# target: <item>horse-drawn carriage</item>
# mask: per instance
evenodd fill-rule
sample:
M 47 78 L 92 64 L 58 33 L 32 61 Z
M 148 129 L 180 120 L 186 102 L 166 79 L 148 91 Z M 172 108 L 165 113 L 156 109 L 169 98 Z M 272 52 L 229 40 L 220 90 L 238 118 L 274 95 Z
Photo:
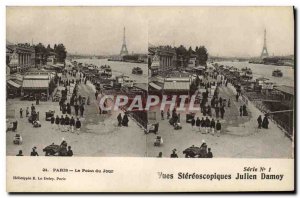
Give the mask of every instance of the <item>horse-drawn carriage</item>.
M 176 117 L 173 117 L 169 119 L 169 123 L 170 125 L 174 125 L 178 120 L 178 119 L 177 115 Z
M 194 158 L 196 157 L 201 158 L 205 158 L 207 155 L 207 148 L 206 144 L 202 144 L 201 147 L 198 147 L 192 146 L 188 148 L 183 151 L 183 154 L 185 154 L 185 157 L 188 158 Z
M 145 130 L 146 135 L 148 133 L 152 133 L 157 134 L 159 126 L 159 125 L 158 121 L 157 123 L 150 124 L 147 126 L 147 130 Z
M 187 114 L 186 115 L 186 123 L 191 123 L 192 119 L 196 117 L 195 116 L 196 114 L 192 112 Z
M 18 124 L 18 121 L 16 120 L 12 121 L 11 121 L 8 126 L 7 129 L 7 131 L 10 131 L 15 132 L 17 128 Z
M 154 146 L 161 146 L 159 145 L 163 144 L 163 140 L 161 136 L 157 136 L 154 142 Z
M 53 117 L 55 113 L 55 111 L 49 110 L 49 111 L 44 114 L 46 114 L 45 119 L 47 121 L 51 121 L 51 117 Z
M 45 156 L 67 156 L 67 144 L 64 140 L 61 144 L 62 145 L 55 145 L 53 142 L 52 144 L 48 146 L 43 149 L 43 152 L 45 152 Z
M 16 134 L 13 139 L 13 143 L 15 144 L 19 144 L 18 145 L 22 144 L 23 140 L 22 141 L 22 136 L 20 134 Z

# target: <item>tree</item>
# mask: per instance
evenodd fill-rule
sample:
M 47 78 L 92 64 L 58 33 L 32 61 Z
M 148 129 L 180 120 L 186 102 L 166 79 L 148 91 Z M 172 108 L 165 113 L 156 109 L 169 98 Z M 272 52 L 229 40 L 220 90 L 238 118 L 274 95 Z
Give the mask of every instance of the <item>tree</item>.
M 58 61 L 59 62 L 63 63 L 63 61 L 64 63 L 66 58 L 67 52 L 64 45 L 63 44 L 59 44 L 55 47 L 54 45 L 55 50 L 54 48 L 54 52 L 55 52 L 57 57 L 56 57 Z
M 47 58 L 47 50 L 43 44 L 41 43 L 37 44 L 35 47 L 36 61 L 38 64 L 43 63 L 41 64 L 46 64 Z
M 193 52 L 192 47 L 190 46 L 188 51 L 189 57 Z
M 188 53 L 187 49 L 182 45 L 179 46 L 179 47 L 175 49 L 177 57 L 178 62 L 177 62 L 179 67 L 180 65 L 181 67 L 181 58 L 183 61 L 183 65 L 186 66 Z
M 205 65 L 206 67 L 206 64 L 208 57 L 207 49 L 203 46 L 200 46 L 196 52 L 197 58 L 198 61 L 200 65 Z

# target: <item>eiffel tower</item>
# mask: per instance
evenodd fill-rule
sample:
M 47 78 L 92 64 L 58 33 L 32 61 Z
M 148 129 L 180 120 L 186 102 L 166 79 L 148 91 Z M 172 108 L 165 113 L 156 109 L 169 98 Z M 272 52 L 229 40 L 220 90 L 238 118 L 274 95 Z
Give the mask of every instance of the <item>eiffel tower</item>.
M 126 44 L 125 30 L 125 26 L 124 28 L 123 37 L 123 42 L 120 53 L 120 56 L 123 56 L 128 55 L 128 52 Z
M 269 56 L 267 48 L 266 39 L 266 28 L 264 31 L 264 43 L 261 55 L 261 58 L 264 58 Z

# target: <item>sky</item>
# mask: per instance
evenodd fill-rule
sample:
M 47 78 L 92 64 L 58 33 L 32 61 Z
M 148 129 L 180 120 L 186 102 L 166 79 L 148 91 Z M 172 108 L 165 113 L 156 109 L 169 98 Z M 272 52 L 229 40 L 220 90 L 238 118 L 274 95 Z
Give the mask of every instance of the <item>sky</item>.
M 119 54 L 123 41 L 123 27 L 126 26 L 126 40 L 127 48 L 130 53 L 147 53 L 148 49 L 148 35 L 147 22 L 135 8 L 88 7 L 7 7 L 7 40 L 14 43 L 19 42 L 29 42 L 38 43 L 49 44 L 53 47 L 54 43 L 63 43 L 66 47 L 67 51 L 71 53 L 103 55 Z
M 148 42 L 154 45 L 183 45 L 187 47 L 191 46 L 194 50 L 196 46 L 204 45 L 210 55 L 221 56 L 231 56 L 248 57 L 259 56 L 262 50 L 263 44 L 264 28 L 267 32 L 267 47 L 270 55 L 287 55 L 294 54 L 294 25 L 292 7 L 147 7 L 31 7 L 7 7 L 7 40 L 14 43 L 23 42 L 41 42 L 45 44 L 64 43 L 68 52 L 74 53 L 103 55 L 114 54 L 119 54 L 121 48 L 123 36 L 123 27 L 126 26 L 126 40 L 128 51 L 136 53 L 147 53 Z

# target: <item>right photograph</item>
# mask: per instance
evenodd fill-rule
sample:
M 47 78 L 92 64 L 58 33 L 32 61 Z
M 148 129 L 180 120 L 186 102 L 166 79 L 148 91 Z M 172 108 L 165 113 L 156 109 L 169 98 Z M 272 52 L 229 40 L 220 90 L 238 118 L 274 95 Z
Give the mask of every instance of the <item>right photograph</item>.
M 295 102 L 294 59 L 294 15 L 292 7 L 180 7 L 165 8 L 154 8 L 148 20 L 148 105 L 148 123 L 146 131 L 147 157 L 196 158 L 294 158 L 294 106 Z

